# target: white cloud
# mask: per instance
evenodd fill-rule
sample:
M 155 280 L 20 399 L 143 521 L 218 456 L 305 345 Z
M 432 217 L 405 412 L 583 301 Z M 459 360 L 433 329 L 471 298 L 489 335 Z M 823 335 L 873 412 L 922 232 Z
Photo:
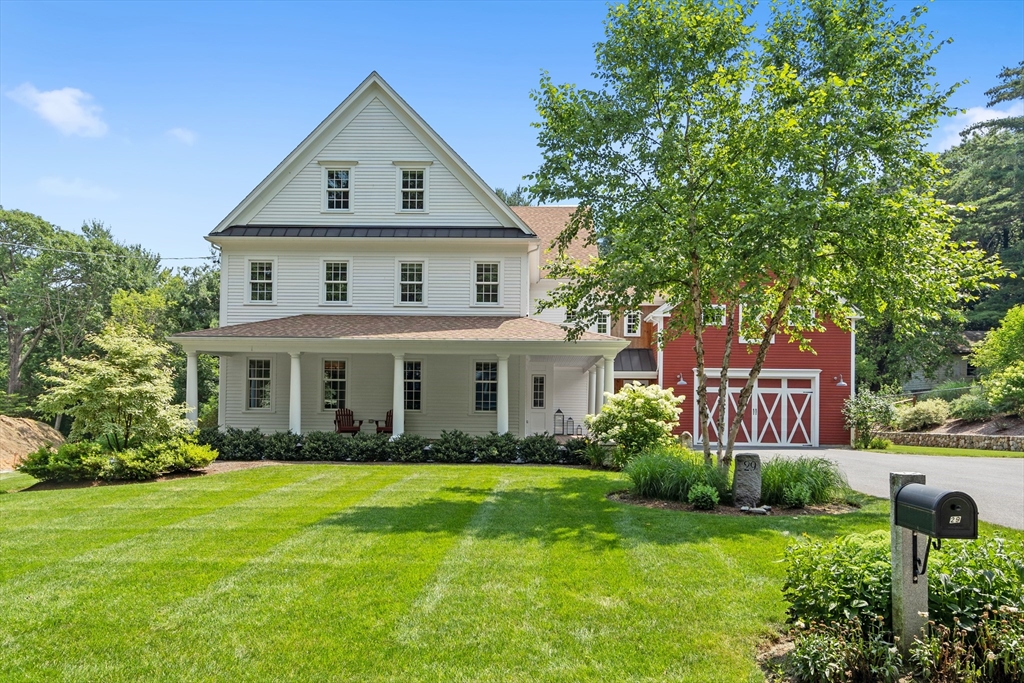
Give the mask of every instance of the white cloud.
M 54 196 L 67 198 L 106 201 L 118 199 L 117 193 L 109 189 L 90 183 L 79 178 L 69 180 L 54 176 L 48 176 L 40 179 L 37 184 L 38 188 L 45 193 Z
M 100 137 L 106 134 L 108 129 L 107 124 L 99 118 L 99 114 L 102 110 L 99 106 L 90 103 L 92 96 L 76 88 L 66 87 L 58 90 L 40 91 L 28 82 L 7 93 L 8 97 L 33 111 L 66 135 L 79 135 L 85 137 Z
M 167 135 L 176 139 L 186 145 L 190 146 L 194 145 L 198 138 L 197 133 L 188 129 L 178 127 L 170 129 L 166 133 Z
M 982 107 L 969 107 L 965 112 L 945 120 L 933 136 L 929 147 L 932 151 L 939 152 L 947 150 L 961 142 L 960 132 L 969 126 L 993 119 L 1024 115 L 1024 103 L 1014 103 L 1009 108 L 1004 110 Z

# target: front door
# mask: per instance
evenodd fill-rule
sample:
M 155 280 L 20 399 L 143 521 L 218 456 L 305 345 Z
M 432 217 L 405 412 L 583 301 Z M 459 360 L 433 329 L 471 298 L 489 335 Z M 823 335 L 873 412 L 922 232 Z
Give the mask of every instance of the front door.
M 552 398 L 551 377 L 542 364 L 531 364 L 527 378 L 527 434 L 553 433 L 553 425 L 549 424 L 549 404 Z

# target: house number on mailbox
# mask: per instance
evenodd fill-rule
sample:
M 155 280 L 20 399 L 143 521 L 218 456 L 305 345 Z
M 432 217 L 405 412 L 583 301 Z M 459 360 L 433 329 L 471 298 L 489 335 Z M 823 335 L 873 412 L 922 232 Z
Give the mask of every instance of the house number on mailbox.
M 951 516 L 949 519 L 949 523 L 950 525 L 957 524 L 961 523 L 962 517 L 963 516 Z

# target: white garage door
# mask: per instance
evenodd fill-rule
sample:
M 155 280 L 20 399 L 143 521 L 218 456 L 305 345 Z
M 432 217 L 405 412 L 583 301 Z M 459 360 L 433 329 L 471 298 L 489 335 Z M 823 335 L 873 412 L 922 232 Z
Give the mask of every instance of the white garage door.
M 793 371 L 788 375 L 780 371 L 766 371 L 759 378 L 745 412 L 736 440 L 737 446 L 817 446 L 818 379 L 816 371 Z M 709 377 L 707 389 L 709 409 L 711 417 L 708 432 L 712 444 L 719 442 L 716 426 L 719 408 L 719 379 Z M 729 379 L 728 401 L 725 407 L 727 429 L 736 415 L 737 403 L 747 377 L 734 377 Z M 701 441 L 698 418 L 694 417 L 694 435 L 697 442 Z M 696 388 L 693 398 L 696 407 Z

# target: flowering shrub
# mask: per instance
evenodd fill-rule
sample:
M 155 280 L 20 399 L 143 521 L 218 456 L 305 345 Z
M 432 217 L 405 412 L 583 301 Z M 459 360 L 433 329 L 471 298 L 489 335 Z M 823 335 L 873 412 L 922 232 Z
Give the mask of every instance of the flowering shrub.
M 643 386 L 636 384 L 625 384 L 619 392 L 610 397 L 597 415 L 588 415 L 585 419 L 592 436 L 600 441 L 613 441 L 621 448 L 621 466 L 646 449 L 661 444 L 669 444 L 672 440 L 672 429 L 678 422 L 684 397 L 676 397 L 671 389 L 663 389 L 657 385 Z
M 859 448 L 865 448 L 869 446 L 871 438 L 871 430 L 878 426 L 889 428 L 895 423 L 896 415 L 893 396 L 885 392 L 875 393 L 867 389 L 861 389 L 856 396 L 845 401 L 842 411 L 847 428 L 855 431 L 855 445 Z

